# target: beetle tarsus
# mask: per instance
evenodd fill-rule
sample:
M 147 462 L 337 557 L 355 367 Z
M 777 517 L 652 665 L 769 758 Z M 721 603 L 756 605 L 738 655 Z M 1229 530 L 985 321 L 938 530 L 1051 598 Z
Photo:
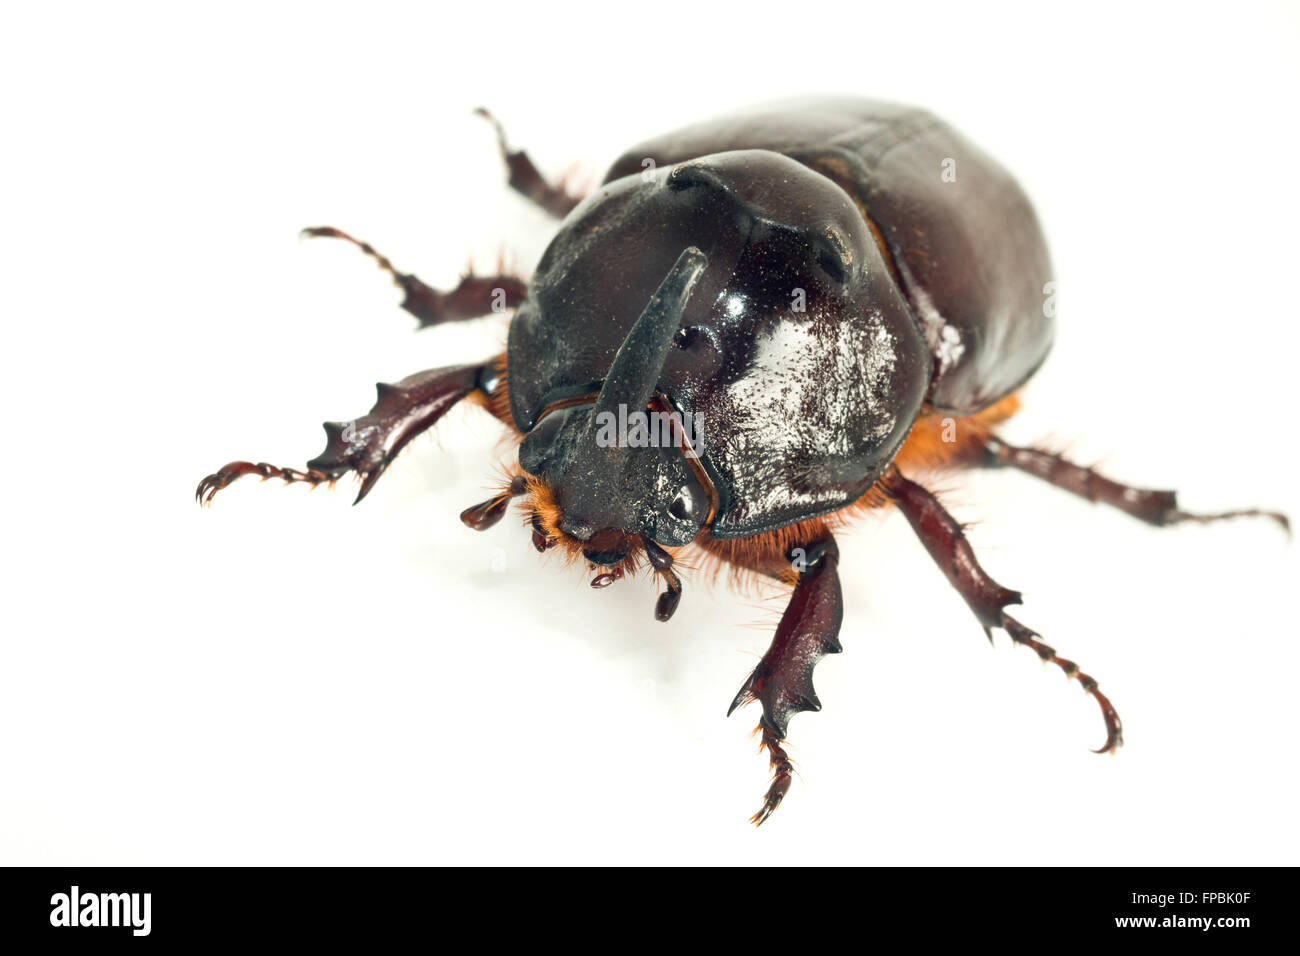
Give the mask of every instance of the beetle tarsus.
M 1173 509 L 1164 516 L 1163 525 L 1172 525 L 1180 523 L 1212 523 L 1217 521 L 1248 517 L 1263 517 L 1274 521 L 1280 526 L 1289 539 L 1293 536 L 1289 518 L 1285 513 L 1262 509 L 1240 509 L 1214 513 L 1191 513 Z
M 901 475 L 896 468 L 892 468 L 883 483 L 886 490 L 897 504 L 932 557 L 974 613 L 988 634 L 995 627 L 1005 630 L 1014 642 L 1030 647 L 1045 661 L 1056 664 L 1070 677 L 1079 680 L 1085 691 L 1099 703 L 1107 730 L 1107 742 L 1097 753 L 1115 752 L 1122 743 L 1122 725 L 1117 712 L 1106 696 L 1100 693 L 1096 680 L 1082 672 L 1074 662 L 1058 657 L 1055 651 L 1040 640 L 1039 635 L 1005 612 L 1005 606 L 1022 603 L 1020 593 L 1004 588 L 991 578 L 980 566 L 959 522 L 943 507 L 932 493 Z
M 1203 514 L 1180 511 L 1175 491 L 1137 488 L 1117 482 L 1102 475 L 1090 467 L 1081 466 L 1053 452 L 1036 448 L 1012 446 L 996 438 L 990 438 L 985 442 L 982 462 L 987 467 L 1010 467 L 1042 479 L 1056 487 L 1089 501 L 1109 505 L 1153 526 L 1165 527 L 1183 523 L 1208 523 L 1244 517 L 1265 517 L 1277 522 L 1290 538 L 1291 532 L 1289 518 L 1281 512 L 1253 508 Z
M 511 149 L 502 124 L 488 109 L 479 106 L 473 113 L 485 119 L 493 126 L 502 158 L 507 165 L 510 187 L 556 218 L 563 218 L 583 200 L 583 196 L 570 194 L 563 183 L 552 184 L 542 175 L 525 151 Z
M 783 740 L 761 722 L 754 732 L 761 735 L 760 752 L 766 750 L 769 754 L 771 768 L 773 772 L 773 780 L 765 795 L 763 805 L 760 810 L 750 817 L 749 821 L 756 826 L 762 825 L 778 807 L 786 795 L 790 787 L 793 774 L 793 766 L 786 751 L 781 746 Z
M 217 493 L 244 475 L 257 474 L 264 480 L 277 477 L 287 483 L 308 483 L 314 487 L 322 482 L 332 482 L 335 476 L 310 468 L 306 471 L 276 466 L 263 462 L 234 461 L 202 479 L 196 490 L 196 501 L 201 505 L 210 505 Z
M 1094 752 L 1100 754 L 1116 752 L 1122 744 L 1122 724 L 1117 712 L 1106 696 L 1100 692 L 1097 681 L 1083 671 L 1072 661 L 1058 657 L 1054 649 L 1042 642 L 1039 635 L 1009 615 L 1003 613 L 1001 626 L 1014 642 L 1029 647 L 1046 663 L 1052 663 L 1061 668 L 1067 677 L 1078 680 L 1086 693 L 1095 698 L 1100 706 L 1106 726 L 1107 736 L 1105 744 Z
M 403 290 L 404 298 L 401 306 L 418 320 L 421 328 L 482 317 L 496 311 L 515 309 L 525 298 L 527 287 L 523 280 L 502 270 L 497 275 L 474 275 L 472 270 L 463 275 L 456 287 L 448 291 L 442 291 L 429 286 L 413 274 L 400 273 L 390 261 L 369 244 L 335 227 L 308 227 L 300 232 L 304 238 L 321 237 L 341 239 L 351 243 L 375 260 L 380 269 L 389 274 L 397 286 Z

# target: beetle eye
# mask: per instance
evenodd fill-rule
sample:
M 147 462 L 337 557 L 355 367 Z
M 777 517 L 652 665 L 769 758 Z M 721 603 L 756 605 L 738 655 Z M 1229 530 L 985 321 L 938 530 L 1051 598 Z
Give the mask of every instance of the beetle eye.
M 832 230 L 814 240 L 814 256 L 816 263 L 832 281 L 842 284 L 846 281 L 851 259 L 846 240 L 838 231 Z
M 679 520 L 698 520 L 702 503 L 698 495 L 688 487 L 682 487 L 677 496 L 669 506 L 668 510 L 671 515 Z
M 817 260 L 818 264 L 829 277 L 836 283 L 843 283 L 847 277 L 841 260 L 827 249 L 819 252 Z

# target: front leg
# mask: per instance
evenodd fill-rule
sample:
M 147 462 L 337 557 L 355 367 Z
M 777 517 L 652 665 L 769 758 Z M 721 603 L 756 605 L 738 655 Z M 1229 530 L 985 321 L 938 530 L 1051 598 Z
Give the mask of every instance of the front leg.
M 1041 641 L 1039 635 L 1005 612 L 1004 607 L 1021 603 L 1021 593 L 1001 586 L 982 569 L 960 525 L 929 491 L 906 478 L 894 467 L 882 481 L 883 486 L 898 506 L 934 560 L 974 613 L 990 638 L 992 628 L 1001 628 L 1017 643 L 1030 647 L 1043 661 L 1056 664 L 1070 677 L 1078 680 L 1086 692 L 1097 700 L 1105 721 L 1108 739 L 1098 753 L 1114 752 L 1122 743 L 1122 727 L 1118 714 L 1105 695 L 1100 692 L 1096 680 L 1081 671 L 1075 663 L 1057 656 L 1054 650 Z
M 792 553 L 792 563 L 798 572 L 798 581 L 770 647 L 736 696 L 728 711 L 728 716 L 739 706 L 757 699 L 764 709 L 756 732 L 762 733 L 762 747 L 768 750 L 774 777 L 761 808 L 750 820 L 759 826 L 776 810 L 790 787 L 793 768 L 782 746 L 790 720 L 797 712 L 821 710 L 812 682 L 813 669 L 826 654 L 842 652 L 838 637 L 843 615 L 842 593 L 837 571 L 839 551 L 829 532 L 824 537 Z
M 325 451 L 307 464 L 305 471 L 246 461 L 234 461 L 200 481 L 195 495 L 200 504 L 210 504 L 217 492 L 244 475 L 253 474 L 314 485 L 334 481 L 349 472 L 355 472 L 362 481 L 355 503 L 363 499 L 400 451 L 413 438 L 432 426 L 456 403 L 477 393 L 485 402 L 492 398 L 493 389 L 502 387 L 493 362 L 485 365 L 467 365 L 429 370 L 411 375 L 394 385 L 379 383 L 377 400 L 367 414 L 349 423 L 327 422 L 324 426 L 328 438 Z

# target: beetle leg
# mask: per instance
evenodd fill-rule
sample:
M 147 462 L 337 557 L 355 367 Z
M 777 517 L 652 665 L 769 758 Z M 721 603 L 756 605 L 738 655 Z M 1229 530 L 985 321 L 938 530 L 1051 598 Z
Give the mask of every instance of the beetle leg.
M 556 218 L 564 218 L 584 197 L 570 194 L 562 182 L 553 185 L 545 179 L 527 154 L 521 150 L 511 150 L 502 125 L 496 117 L 485 108 L 479 107 L 474 112 L 492 124 L 496 134 L 500 151 L 509 171 L 509 186 Z
M 325 226 L 305 228 L 300 235 L 307 238 L 324 237 L 341 239 L 351 243 L 376 261 L 379 268 L 389 274 L 405 295 L 401 307 L 417 318 L 421 327 L 471 319 L 515 308 L 524 300 L 527 290 L 525 281 L 515 276 L 504 274 L 478 276 L 470 272 L 464 275 L 455 288 L 445 292 L 430 287 L 413 274 L 399 273 L 389 260 L 370 245 L 337 228 Z
M 1283 513 L 1258 509 L 1244 509 L 1208 514 L 1197 514 L 1180 511 L 1174 491 L 1141 489 L 1116 482 L 1101 475 L 1091 468 L 1074 464 L 1061 456 L 1044 450 L 1011 446 L 995 437 L 984 441 L 982 464 L 986 467 L 1011 467 L 1025 472 L 1089 501 L 1107 504 L 1152 525 L 1165 526 L 1188 522 L 1204 523 L 1241 517 L 1267 517 L 1277 522 L 1290 534 L 1289 518 Z
M 798 564 L 798 581 L 770 647 L 734 699 L 727 713 L 757 698 L 764 710 L 756 733 L 762 734 L 761 747 L 768 750 L 774 777 L 761 808 L 750 820 L 759 826 L 776 810 L 790 787 L 793 769 L 788 756 L 782 746 L 790 719 L 798 712 L 821 710 L 812 682 L 812 670 L 826 654 L 842 652 L 838 636 L 843 611 L 842 594 L 837 571 L 839 552 L 834 540 L 830 535 L 804 548 Z
M 1003 628 L 1014 642 L 1031 648 L 1045 661 L 1061 667 L 1068 677 L 1077 679 L 1086 692 L 1097 700 L 1102 712 L 1107 732 L 1106 742 L 1096 753 L 1114 752 L 1122 743 L 1122 724 L 1116 711 L 1106 696 L 1099 691 L 1097 681 L 1082 671 L 1071 661 L 1058 657 L 1053 649 L 1041 642 L 1038 635 L 1005 612 L 1004 607 L 1021 603 L 1021 593 L 1001 586 L 981 568 L 960 525 L 929 491 L 904 477 L 894 467 L 883 481 L 883 486 L 897 504 L 932 557 L 974 613 L 990 638 L 992 628 Z
M 433 425 L 456 403 L 476 392 L 488 398 L 498 384 L 494 363 L 433 369 L 408 376 L 396 384 L 377 384 L 378 398 L 367 414 L 349 423 L 327 422 L 324 426 L 328 439 L 325 451 L 307 464 L 307 470 L 284 469 L 262 463 L 235 461 L 201 480 L 195 495 L 200 504 L 209 504 L 217 492 L 247 473 L 282 478 L 287 482 L 307 482 L 313 485 L 337 479 L 350 471 L 360 476 L 361 484 L 355 503 L 363 499 L 400 451 L 413 438 Z

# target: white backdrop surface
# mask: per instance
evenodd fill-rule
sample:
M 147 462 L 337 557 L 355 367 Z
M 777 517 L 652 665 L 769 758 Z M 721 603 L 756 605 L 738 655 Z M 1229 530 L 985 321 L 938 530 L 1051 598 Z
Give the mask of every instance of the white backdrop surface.
M 1017 441 L 1049 436 L 1134 483 L 1178 487 L 1189 509 L 1265 504 L 1298 514 L 1295 411 L 1300 35 L 1296 7 L 1094 4 L 1069 15 L 1046 5 L 694 4 L 690 6 L 374 5 L 47 5 L 1 15 L 0 312 L 4 320 L 4 622 L 0 643 L 0 863 L 46 863 L 1292 863 L 1296 863 L 1297 551 L 1265 522 L 1156 531 L 1013 473 L 953 477 L 943 487 L 993 576 L 1026 594 L 1023 620 L 1100 680 L 1124 718 L 1127 744 L 1116 758 L 1089 755 L 1103 735 L 1094 703 L 1000 634 L 994 650 L 896 513 L 841 537 L 846 649 L 816 671 L 823 712 L 793 720 L 790 743 L 801 774 L 781 811 L 758 832 L 746 824 L 768 781 L 750 735 L 756 713 L 723 719 L 730 699 L 766 644 L 783 604 L 692 580 L 670 625 L 652 620 L 653 590 L 643 579 L 593 593 L 585 576 L 538 557 L 513 519 L 480 536 L 456 519 L 495 479 L 501 429 L 478 410 L 459 411 L 405 453 L 360 508 L 347 493 L 240 482 L 204 511 L 191 498 L 197 479 L 233 457 L 300 465 L 322 448 L 321 420 L 354 418 L 371 404 L 373 382 L 491 354 L 505 338 L 499 318 L 415 334 L 392 286 L 343 243 L 295 241 L 301 226 L 333 223 L 371 241 L 402 267 L 437 285 L 505 250 L 528 271 L 554 226 L 506 188 L 489 129 L 470 110 L 488 104 L 548 173 L 578 161 L 592 177 L 637 139 L 760 100 L 824 90 L 918 103 L 944 116 L 1013 169 L 1037 203 L 1061 285 L 1058 342 L 1008 434 Z

